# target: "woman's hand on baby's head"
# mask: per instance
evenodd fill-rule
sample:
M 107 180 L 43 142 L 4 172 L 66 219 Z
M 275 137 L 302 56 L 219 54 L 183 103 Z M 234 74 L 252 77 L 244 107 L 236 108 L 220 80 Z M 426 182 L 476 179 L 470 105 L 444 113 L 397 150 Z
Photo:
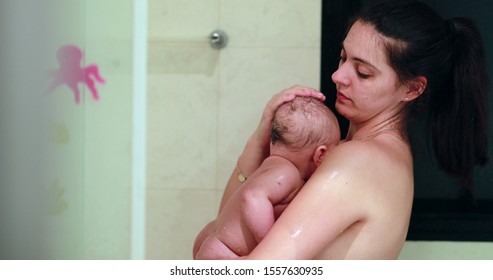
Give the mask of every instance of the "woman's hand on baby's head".
M 291 101 L 299 96 L 309 97 L 313 97 L 319 99 L 321 101 L 325 101 L 325 95 L 319 91 L 313 88 L 296 85 L 292 86 L 292 87 L 285 89 L 272 97 L 271 101 L 269 103 L 273 102 L 276 105 L 275 108 L 276 109 L 284 103 Z
M 283 104 L 291 101 L 297 97 L 313 97 L 323 101 L 325 100 L 325 95 L 322 93 L 312 88 L 296 85 L 294 85 L 274 95 L 267 104 L 263 112 L 261 120 L 257 129 L 255 133 L 257 141 L 259 142 L 261 146 L 267 146 L 270 141 L 270 137 L 271 125 L 275 114 L 278 108 Z
M 270 125 L 270 124 L 274 118 L 275 113 L 280 106 L 285 103 L 291 101 L 297 97 L 313 97 L 325 102 L 325 95 L 322 93 L 312 88 L 300 86 L 299 85 L 295 85 L 282 91 L 274 95 L 271 99 L 267 104 L 264 110 L 261 122 L 264 122 Z

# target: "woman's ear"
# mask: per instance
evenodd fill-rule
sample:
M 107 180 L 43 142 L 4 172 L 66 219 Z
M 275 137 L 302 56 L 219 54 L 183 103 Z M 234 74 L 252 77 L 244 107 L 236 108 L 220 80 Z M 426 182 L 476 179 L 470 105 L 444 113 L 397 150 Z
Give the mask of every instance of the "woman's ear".
M 403 101 L 411 101 L 417 98 L 423 93 L 427 86 L 427 78 L 423 76 L 418 76 L 418 77 L 408 82 L 407 85 L 408 90 L 405 94 Z
M 326 145 L 319 145 L 315 150 L 313 154 L 313 161 L 316 167 L 318 167 L 322 162 L 328 150 L 328 149 Z

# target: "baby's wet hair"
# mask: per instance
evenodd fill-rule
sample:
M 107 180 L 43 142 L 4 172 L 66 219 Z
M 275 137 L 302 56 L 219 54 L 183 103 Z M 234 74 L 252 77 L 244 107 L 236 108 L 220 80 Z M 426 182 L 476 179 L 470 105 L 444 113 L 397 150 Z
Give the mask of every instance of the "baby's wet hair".
M 282 144 L 291 149 L 297 150 L 329 143 L 340 140 L 340 132 L 336 117 L 326 105 L 318 99 L 310 97 L 296 97 L 293 101 L 285 103 L 278 108 L 273 121 L 271 133 L 271 144 Z

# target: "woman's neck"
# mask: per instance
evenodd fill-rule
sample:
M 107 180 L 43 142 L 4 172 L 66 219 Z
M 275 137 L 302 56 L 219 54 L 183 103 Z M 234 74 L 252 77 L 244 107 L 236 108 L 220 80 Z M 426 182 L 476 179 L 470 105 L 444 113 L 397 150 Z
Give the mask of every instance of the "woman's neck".
M 360 123 L 351 122 L 349 128 L 346 138 L 346 141 L 355 140 L 360 140 L 369 138 L 373 136 L 379 135 L 380 133 L 391 132 L 400 132 L 402 135 L 404 132 L 404 126 L 402 122 L 400 117 L 394 116 L 395 117 L 388 118 L 382 121 L 371 121 Z

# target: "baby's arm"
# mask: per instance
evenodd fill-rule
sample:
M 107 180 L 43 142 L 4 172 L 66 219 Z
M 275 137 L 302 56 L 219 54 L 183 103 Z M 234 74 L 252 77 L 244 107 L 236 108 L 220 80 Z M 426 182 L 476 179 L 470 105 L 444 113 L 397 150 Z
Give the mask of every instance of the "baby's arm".
M 241 197 L 241 212 L 245 223 L 254 236 L 257 242 L 260 242 L 271 228 L 279 214 L 274 212 L 274 207 L 280 203 L 287 204 L 294 196 L 304 183 L 300 176 L 298 171 L 295 166 L 285 159 L 278 157 L 266 159 L 254 176 L 250 177 L 245 184 L 245 189 Z

